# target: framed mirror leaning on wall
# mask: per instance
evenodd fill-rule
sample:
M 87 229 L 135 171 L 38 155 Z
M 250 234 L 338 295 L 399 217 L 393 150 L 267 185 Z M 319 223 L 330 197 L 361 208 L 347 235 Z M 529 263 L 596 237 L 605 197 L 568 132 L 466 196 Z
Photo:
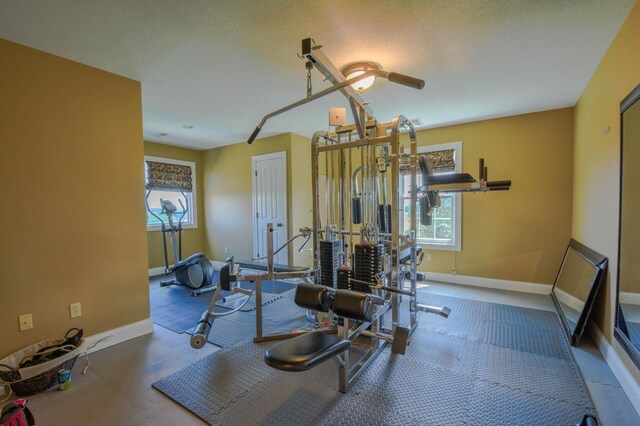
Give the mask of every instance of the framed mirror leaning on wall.
M 573 239 L 572 238 L 569 244 L 552 290 L 551 295 L 566 335 L 571 345 L 577 346 L 587 323 L 596 295 L 603 281 L 607 264 L 607 258 Z
M 627 352 L 637 366 L 640 367 L 640 84 L 621 102 L 621 160 L 619 238 L 617 298 L 617 307 L 616 326 L 614 332 L 615 337 Z

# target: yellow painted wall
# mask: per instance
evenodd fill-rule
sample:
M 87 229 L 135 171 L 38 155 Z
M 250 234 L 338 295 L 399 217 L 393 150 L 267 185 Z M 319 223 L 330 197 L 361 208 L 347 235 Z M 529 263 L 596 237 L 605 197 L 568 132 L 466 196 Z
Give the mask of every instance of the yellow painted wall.
M 5 208 L 0 209 L 0 222 L 3 226 L 0 242 L 0 358 L 34 342 L 64 335 L 70 327 L 83 327 L 87 336 L 149 318 L 149 303 L 145 227 L 141 90 L 138 82 L 0 39 L 0 178 Z M 18 332 L 18 315 L 33 313 L 34 330 Z M 69 303 L 82 302 L 82 317 L 69 319 Z
M 640 381 L 640 374 L 613 338 L 613 330 L 615 307 L 618 231 L 620 130 L 619 103 L 640 81 L 640 4 L 636 3 L 593 75 L 576 106 L 575 118 L 574 166 L 573 219 L 572 234 L 574 238 L 608 257 L 610 264 L 607 282 L 596 301 L 595 319 L 598 326 L 628 367 L 635 375 L 636 380 Z
M 463 171 L 478 177 L 478 160 L 483 157 L 489 169 L 489 180 L 512 179 L 512 188 L 508 191 L 462 194 L 462 252 L 431 250 L 433 261 L 424 260 L 420 270 L 448 273 L 455 267 L 459 275 L 482 277 L 549 284 L 553 283 L 571 235 L 573 108 L 568 108 L 425 130 L 417 133 L 418 146 L 462 141 Z
M 145 141 L 144 144 L 144 154 L 148 156 L 152 156 L 170 159 L 195 162 L 196 168 L 196 192 L 197 214 L 197 228 L 191 229 L 184 229 L 182 237 L 183 245 L 182 253 L 184 258 L 192 254 L 199 252 L 204 252 L 205 242 L 204 243 L 205 235 L 204 228 L 205 218 L 204 213 L 203 178 L 203 151 L 189 149 Z M 148 268 L 164 267 L 164 260 L 162 240 L 162 233 L 159 231 L 147 231 L 148 251 Z M 169 252 L 169 263 L 173 264 L 173 257 L 170 246 L 170 240 L 166 239 Z
M 283 151 L 287 151 L 287 181 L 291 183 L 291 134 L 282 134 L 275 136 L 256 140 L 252 145 L 241 143 L 208 150 L 203 153 L 203 182 L 206 238 L 205 247 L 207 253 L 211 255 L 211 259 L 219 261 L 226 259 L 225 247 L 229 247 L 229 255 L 234 255 L 236 260 L 244 260 L 252 258 L 252 195 L 251 156 Z M 288 184 L 288 210 L 291 211 L 291 185 Z M 292 222 L 289 217 L 288 231 L 290 236 Z
M 291 170 L 292 179 L 290 181 L 291 212 L 290 216 L 291 230 L 290 236 L 297 234 L 301 227 L 312 227 L 312 195 L 311 152 L 311 140 L 305 137 L 295 134 L 291 134 L 291 151 L 292 155 Z M 294 242 L 293 246 L 290 250 L 293 254 L 292 260 L 294 265 L 299 266 L 312 266 L 313 262 L 313 256 L 311 251 L 297 252 L 304 240 L 303 238 L 299 238 Z M 310 240 L 303 249 L 313 249 L 313 240 Z

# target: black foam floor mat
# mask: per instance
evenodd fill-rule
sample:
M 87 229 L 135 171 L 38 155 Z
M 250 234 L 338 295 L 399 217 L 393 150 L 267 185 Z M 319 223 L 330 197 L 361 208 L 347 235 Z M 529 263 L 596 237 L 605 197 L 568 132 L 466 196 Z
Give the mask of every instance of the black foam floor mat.
M 347 394 L 337 393 L 338 361 L 332 360 L 304 373 L 289 373 L 269 368 L 263 361 L 263 354 L 273 343 L 255 344 L 248 341 L 215 353 L 157 382 L 153 386 L 210 424 L 277 425 L 290 424 L 419 425 L 573 424 L 579 423 L 582 415 L 596 413 L 558 321 L 554 323 L 547 312 L 454 298 L 420 296 L 424 303 L 449 305 L 457 312 L 450 327 L 443 328 L 444 318 L 418 313 L 419 325 L 410 338 L 411 342 L 404 356 L 394 355 L 385 349 L 356 380 Z

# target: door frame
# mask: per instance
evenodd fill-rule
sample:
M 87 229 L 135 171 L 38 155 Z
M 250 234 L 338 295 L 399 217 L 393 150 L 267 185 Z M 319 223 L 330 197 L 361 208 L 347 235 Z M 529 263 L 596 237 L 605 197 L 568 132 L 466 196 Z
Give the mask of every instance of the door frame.
M 255 258 L 258 251 L 258 230 L 257 205 L 256 199 L 257 195 L 256 190 L 256 163 L 262 160 L 281 159 L 283 167 L 282 168 L 284 188 L 283 189 L 284 208 L 283 217 L 283 226 L 285 234 L 285 242 L 288 238 L 288 180 L 287 151 L 281 151 L 277 152 L 252 156 L 251 161 L 252 166 L 251 170 L 252 188 L 252 237 L 253 243 L 252 254 L 252 258 Z M 283 250 L 286 254 L 286 263 L 289 264 L 289 250 L 287 248 Z M 274 250 L 278 248 L 275 246 Z

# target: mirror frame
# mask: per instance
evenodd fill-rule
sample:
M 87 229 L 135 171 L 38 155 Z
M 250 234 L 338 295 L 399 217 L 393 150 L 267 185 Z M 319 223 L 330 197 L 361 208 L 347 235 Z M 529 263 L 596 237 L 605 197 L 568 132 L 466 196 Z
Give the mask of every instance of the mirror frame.
M 620 106 L 620 181 L 619 212 L 618 247 L 617 284 L 616 295 L 614 335 L 616 339 L 624 349 L 637 367 L 640 368 L 640 350 L 633 345 L 629 339 L 624 333 L 619 325 L 621 315 L 620 298 L 620 266 L 621 250 L 622 228 L 623 183 L 624 172 L 623 163 L 624 148 L 623 131 L 623 113 L 640 100 L 640 83 L 621 101 Z
M 553 285 L 551 292 L 551 296 L 557 311 L 564 332 L 571 346 L 577 346 L 584 331 L 596 297 L 597 293 L 603 282 L 608 261 L 606 257 L 600 254 L 579 242 L 571 238 L 564 255 L 563 260 Z M 559 301 L 553 291 L 557 284 L 568 254 L 571 247 L 597 269 L 590 291 L 574 331 L 572 333 Z

